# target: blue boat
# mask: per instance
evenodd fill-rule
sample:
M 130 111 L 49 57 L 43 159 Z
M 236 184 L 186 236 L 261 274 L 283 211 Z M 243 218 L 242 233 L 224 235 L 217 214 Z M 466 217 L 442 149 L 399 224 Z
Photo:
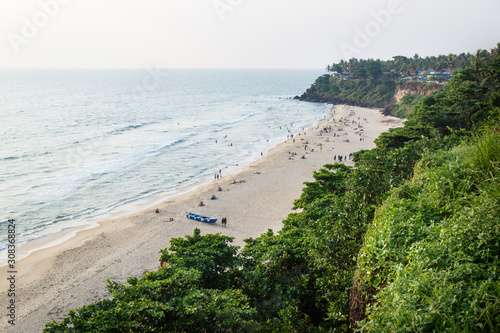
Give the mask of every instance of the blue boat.
M 217 218 L 210 218 L 205 216 L 189 213 L 185 216 L 191 219 L 203 222 L 210 223 L 215 223 L 217 220 Z

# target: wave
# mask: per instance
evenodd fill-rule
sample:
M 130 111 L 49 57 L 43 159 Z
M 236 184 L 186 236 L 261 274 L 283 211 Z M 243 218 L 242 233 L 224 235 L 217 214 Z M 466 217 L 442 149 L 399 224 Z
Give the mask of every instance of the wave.
M 211 126 L 217 127 L 221 127 L 212 131 L 213 132 L 220 132 L 228 129 L 232 127 L 227 125 L 232 125 L 245 121 L 250 118 L 254 116 L 254 114 L 244 114 L 240 116 L 235 118 L 234 118 L 222 123 L 218 123 Z
M 66 146 L 61 149 L 69 149 L 67 148 L 74 149 L 76 145 L 80 145 L 85 144 L 89 142 L 94 145 L 96 145 L 101 142 L 109 136 L 114 135 L 120 135 L 128 131 L 143 127 L 155 123 L 153 122 L 134 124 L 122 127 L 107 131 L 97 128 L 93 129 L 84 135 L 84 138 L 73 142 L 71 146 Z
M 213 126 L 218 126 L 231 125 L 242 122 L 254 116 L 254 114 L 244 114 L 238 117 L 234 118 L 233 118 L 221 123 L 217 123 L 212 125 Z
M 188 134 L 180 138 L 175 139 L 160 147 L 147 152 L 146 154 L 149 155 L 153 155 L 158 154 L 162 151 L 175 145 L 183 142 L 187 140 L 187 138 L 194 136 L 196 136 L 200 133 L 196 132 L 194 132 L 189 134 Z
M 36 153 L 26 154 L 15 156 L 11 156 L 0 158 L 0 161 L 10 161 L 27 158 L 38 157 L 40 156 L 52 154 L 52 152 L 46 151 L 47 152 L 40 153 Z
M 222 124 L 226 125 L 230 125 L 245 121 L 245 120 L 249 119 L 249 118 L 254 116 L 254 114 L 247 114 L 249 115 L 244 114 L 239 117 L 229 120 L 226 122 Z
M 1 158 L 0 157 L 0 161 L 8 161 L 20 159 L 24 157 L 27 157 L 27 155 L 24 155 L 20 156 L 12 156 Z
M 108 134 L 113 135 L 118 135 L 128 131 L 143 127 L 143 126 L 147 125 L 152 124 L 151 121 L 150 123 L 146 123 L 136 124 L 130 125 L 113 130 L 108 133 Z
M 89 215 L 96 211 L 96 210 L 92 208 L 77 214 L 69 217 L 68 219 L 72 220 L 80 217 Z
M 87 217 L 92 217 L 91 213 L 95 212 L 95 209 L 88 209 L 88 210 L 78 214 L 72 216 L 64 215 L 57 215 L 49 221 L 45 220 L 40 221 L 37 225 L 27 226 L 22 232 L 18 232 L 16 239 L 16 246 L 22 245 L 28 242 L 48 236 L 62 231 L 66 229 L 74 227 L 79 225 L 68 224 L 67 222 L 74 220 L 78 220 L 83 221 L 82 217 L 89 216 Z M 6 250 L 8 243 L 4 247 L 3 243 L 0 247 L 0 252 Z M 7 221 L 0 221 L 0 225 L 9 222 Z M 3 264 L 2 260 L 0 257 L 0 266 Z

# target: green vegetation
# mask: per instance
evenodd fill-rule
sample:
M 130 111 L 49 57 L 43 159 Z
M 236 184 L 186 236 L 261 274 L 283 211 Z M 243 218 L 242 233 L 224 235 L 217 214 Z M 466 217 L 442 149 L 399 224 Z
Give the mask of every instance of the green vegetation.
M 275 233 L 271 230 L 255 239 L 247 239 L 245 248 L 239 249 L 231 245 L 232 238 L 220 235 L 201 235 L 197 229 L 192 236 L 172 240 L 169 249 L 160 251 L 165 266 L 140 278 L 129 278 L 127 286 L 108 281 L 113 298 L 95 303 L 71 312 L 62 322 L 47 323 L 44 332 L 342 332 L 354 329 L 369 332 L 445 331 L 454 332 L 499 332 L 500 326 L 500 43 L 497 48 L 473 59 L 473 65 L 457 72 L 446 87 L 415 103 L 404 127 L 383 134 L 376 141 L 377 149 L 355 153 L 355 168 L 340 164 L 328 164 L 314 174 L 315 182 L 308 182 L 294 207 L 302 210 L 288 216 L 281 231 Z
M 454 54 L 434 56 L 422 58 L 417 54 L 412 57 L 398 56 L 394 56 L 392 60 L 386 61 L 369 59 L 365 60 L 353 58 L 348 61 L 341 60 L 339 63 L 335 63 L 326 67 L 327 71 L 341 73 L 346 71 L 350 72 L 350 76 L 357 79 L 364 79 L 380 77 L 384 72 L 395 77 L 401 75 L 410 75 L 417 72 L 430 69 L 437 72 L 448 68 L 457 69 L 461 69 L 473 64 L 475 58 L 486 56 L 487 51 L 481 50 L 474 56 L 469 53 L 465 54 L 455 55 Z
M 372 107 L 385 107 L 393 97 L 396 91 L 396 85 L 394 81 L 386 77 L 354 80 L 346 80 L 338 78 L 325 74 L 317 79 L 315 83 L 300 97 L 300 99 L 315 102 L 328 102 L 337 104 L 346 102 L 354 104 Z
M 391 192 L 391 196 L 377 211 L 377 215 L 365 238 L 363 247 L 359 255 L 357 278 L 358 287 L 366 302 L 374 304 L 368 307 L 368 317 L 360 324 L 362 331 L 371 332 L 443 331 L 462 332 L 495 332 L 500 328 L 500 196 L 500 133 L 490 133 L 485 136 L 466 145 L 425 157 L 417 165 L 413 179 Z
M 419 83 L 425 91 L 438 89 L 440 86 L 432 85 L 425 86 L 427 82 L 433 81 L 442 83 L 449 80 L 451 71 L 464 68 L 474 63 L 475 59 L 486 57 L 489 52 L 483 51 L 478 51 L 475 56 L 463 53 L 459 55 L 443 55 L 436 57 L 421 58 L 417 54 L 412 58 L 401 56 L 395 56 L 392 60 L 386 61 L 370 59 L 366 60 L 353 58 L 348 61 L 343 61 L 327 66 L 326 71 L 334 73 L 321 76 L 299 99 L 314 102 L 326 102 L 336 104 L 346 103 L 368 107 L 376 107 L 382 108 L 394 105 L 393 99 L 398 85 L 403 89 L 410 82 L 409 88 L 414 88 L 411 84 Z M 402 102 L 392 114 L 398 116 L 406 116 L 418 100 L 409 96 L 408 99 Z M 440 72 L 446 69 L 450 72 Z M 419 94 L 417 89 L 413 94 Z M 429 73 L 435 73 L 432 77 Z M 405 81 L 410 77 L 411 81 Z
M 413 111 L 414 107 L 420 103 L 424 97 L 423 95 L 415 94 L 411 93 L 408 93 L 390 110 L 390 114 L 397 117 L 401 118 L 405 118 Z

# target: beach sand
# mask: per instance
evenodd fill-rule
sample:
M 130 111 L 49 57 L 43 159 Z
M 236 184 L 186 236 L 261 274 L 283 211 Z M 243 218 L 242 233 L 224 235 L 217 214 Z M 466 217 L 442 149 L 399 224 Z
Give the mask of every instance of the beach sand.
M 221 178 L 144 210 L 120 217 L 100 222 L 98 227 L 78 232 L 75 236 L 61 244 L 35 252 L 16 263 L 16 326 L 8 325 L 6 315 L 0 323 L 0 331 L 13 332 L 41 332 L 46 322 L 61 319 L 71 310 L 110 296 L 106 288 L 106 280 L 111 279 L 123 284 L 129 276 L 140 276 L 159 267 L 159 250 L 168 247 L 170 238 L 192 235 L 194 228 L 199 228 L 203 234 L 218 233 L 235 237 L 233 245 L 244 246 L 244 239 L 258 236 L 270 229 L 277 231 L 281 228 L 283 219 L 291 212 L 294 200 L 300 197 L 304 181 L 313 181 L 313 173 L 327 163 L 334 163 L 333 157 L 375 147 L 373 140 L 381 133 L 391 128 L 401 126 L 402 120 L 383 116 L 378 110 L 339 105 L 332 108 L 332 114 L 329 119 L 321 121 L 320 125 L 295 135 L 295 142 L 290 139 L 274 148 L 258 160 L 243 168 L 241 172 L 231 175 L 222 174 Z M 5 266 L 0 269 L 0 291 L 4 300 L 2 306 L 6 314 L 8 281 L 8 270 Z M 201 223 L 184 217 L 187 211 L 220 219 L 215 224 Z M 350 125 L 353 120 L 362 124 L 363 142 Z M 333 133 L 320 134 L 320 130 L 329 125 L 341 137 L 333 137 Z M 349 116 L 348 126 L 340 125 L 339 120 Z M 223 227 L 220 222 L 222 217 L 227 217 L 227 226 Z M 205 207 L 197 207 L 200 201 L 205 203 Z M 210 200 L 211 195 L 216 195 L 218 200 Z M 309 142 L 307 150 L 303 149 L 305 142 Z M 342 126 L 342 131 L 335 130 L 337 126 Z M 349 159 L 345 164 L 354 165 Z M 298 153 L 293 157 L 289 152 Z

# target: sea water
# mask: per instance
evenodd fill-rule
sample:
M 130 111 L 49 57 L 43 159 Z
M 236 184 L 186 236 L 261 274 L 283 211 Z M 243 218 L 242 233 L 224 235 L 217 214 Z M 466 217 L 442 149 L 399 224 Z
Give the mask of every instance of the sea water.
M 225 174 L 234 165 L 248 163 L 295 131 L 327 116 L 327 106 L 323 104 L 300 102 L 291 98 L 306 90 L 323 71 L 319 70 L 259 70 L 151 69 L 24 69 L 0 70 L 0 210 L 0 262 L 5 262 L 9 219 L 16 219 L 16 241 L 17 245 L 75 226 L 84 225 L 89 218 L 95 218 L 135 201 L 201 182 L 220 170 Z

